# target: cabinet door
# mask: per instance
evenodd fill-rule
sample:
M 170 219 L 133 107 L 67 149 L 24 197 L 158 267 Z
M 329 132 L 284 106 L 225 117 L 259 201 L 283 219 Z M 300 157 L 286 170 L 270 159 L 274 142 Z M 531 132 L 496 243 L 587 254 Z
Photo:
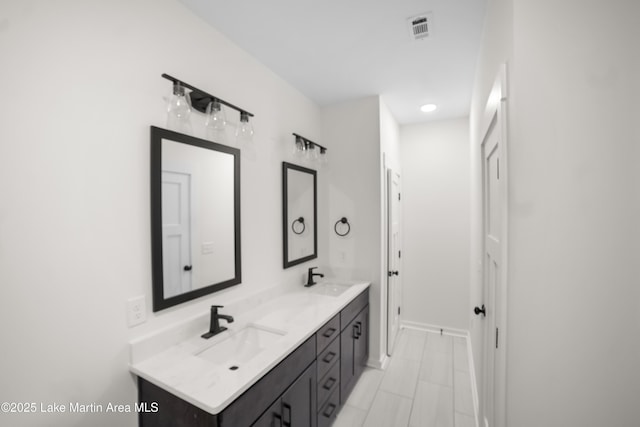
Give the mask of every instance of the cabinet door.
M 343 405 L 365 367 L 368 357 L 368 305 L 343 330 L 341 336 L 341 354 L 340 401 Z
M 369 338 L 368 329 L 369 324 L 368 319 L 368 307 L 360 313 L 354 320 L 354 324 L 356 332 L 354 340 L 354 370 L 356 379 L 360 376 L 367 364 L 369 344 L 368 339 Z
M 356 375 L 354 352 L 355 348 L 354 348 L 356 332 L 354 319 L 342 332 L 340 337 L 341 341 L 340 375 L 340 400 L 342 404 L 344 404 L 353 386 L 354 379 Z
M 281 399 L 278 399 L 251 427 L 283 427 L 283 424 L 281 408 Z
M 316 427 L 317 399 L 316 393 L 317 389 L 316 362 L 314 362 L 296 381 L 282 396 L 282 413 L 283 427 Z

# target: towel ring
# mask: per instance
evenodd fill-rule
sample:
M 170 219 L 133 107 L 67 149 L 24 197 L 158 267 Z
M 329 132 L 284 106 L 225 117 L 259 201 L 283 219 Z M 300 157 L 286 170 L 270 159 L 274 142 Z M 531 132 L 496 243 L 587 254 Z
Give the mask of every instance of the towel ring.
M 346 217 L 343 217 L 335 223 L 334 228 L 335 233 L 339 236 L 343 237 L 349 234 L 350 230 L 350 225 Z M 341 234 L 338 230 L 338 225 L 341 224 L 346 224 L 347 230 L 346 228 L 346 232 L 342 233 Z
M 299 217 L 299 218 L 293 221 L 291 227 L 293 232 L 298 235 L 302 234 L 305 230 L 306 228 L 303 217 Z M 296 223 L 300 223 L 302 225 L 302 229 L 298 231 L 296 229 Z M 300 228 L 299 226 L 298 229 Z

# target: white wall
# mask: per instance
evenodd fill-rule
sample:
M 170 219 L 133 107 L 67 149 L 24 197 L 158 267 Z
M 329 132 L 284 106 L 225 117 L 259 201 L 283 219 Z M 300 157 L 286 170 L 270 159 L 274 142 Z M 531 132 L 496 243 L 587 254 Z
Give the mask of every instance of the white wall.
M 488 93 L 490 71 L 509 59 L 509 238 L 507 369 L 507 425 L 512 426 L 635 426 L 640 418 L 640 371 L 636 365 L 640 357 L 639 286 L 640 272 L 637 260 L 640 255 L 638 217 L 640 202 L 638 167 L 640 135 L 637 129 L 640 61 L 635 41 L 639 39 L 637 19 L 640 14 L 640 3 L 630 1 L 590 2 L 576 1 L 490 2 L 489 13 L 499 25 L 488 23 L 472 112 L 477 125 Z M 502 37 L 513 40 L 513 52 L 509 47 Z M 478 144 L 479 136 L 476 132 L 473 143 Z
M 467 118 L 402 126 L 400 132 L 403 173 L 403 232 L 404 238 L 403 253 L 403 320 L 413 323 L 468 330 L 470 308 L 469 301 L 469 203 L 470 191 L 469 162 L 469 127 Z
M 128 373 L 128 340 L 205 311 L 211 303 L 222 303 L 279 284 L 301 283 L 308 264 L 282 271 L 281 192 L 281 160 L 288 160 L 294 131 L 316 140 L 321 132 L 319 108 L 173 0 L 154 0 L 89 2 L 78 0 L 51 2 L 11 0 L 0 5 L 0 53 L 2 64 L 0 118 L 0 304 L 3 356 L 0 368 L 0 401 L 59 403 L 133 403 L 136 399 L 134 378 Z M 164 97 L 171 93 L 171 84 L 160 76 L 164 71 L 254 112 L 256 153 L 242 158 L 242 243 L 243 285 L 152 315 L 151 310 L 149 164 L 149 125 L 164 126 Z M 137 426 L 137 415 L 65 414 L 0 415 L 0 424 L 16 426 Z M 136 295 L 146 295 L 148 322 L 132 329 L 126 327 L 125 301 Z M 327 199 L 327 182 L 321 173 L 319 180 L 320 200 Z M 327 224 L 327 206 L 320 206 L 320 222 Z M 194 129 L 199 129 L 204 120 L 194 120 Z M 230 111 L 227 119 L 238 119 Z M 320 235 L 321 246 L 327 237 Z
M 380 102 L 379 97 L 374 96 L 323 108 L 322 113 L 323 140 L 329 148 L 329 166 L 326 172 L 329 176 L 330 208 L 328 226 L 330 228 L 329 247 L 330 272 L 340 277 L 359 279 L 371 281 L 370 296 L 370 360 L 374 363 L 380 363 L 383 357 L 385 309 L 384 298 L 385 290 L 381 275 L 382 222 L 381 207 L 382 203 L 381 182 L 381 145 Z M 339 237 L 333 231 L 334 223 L 342 217 L 347 217 L 351 225 L 351 231 L 346 237 Z

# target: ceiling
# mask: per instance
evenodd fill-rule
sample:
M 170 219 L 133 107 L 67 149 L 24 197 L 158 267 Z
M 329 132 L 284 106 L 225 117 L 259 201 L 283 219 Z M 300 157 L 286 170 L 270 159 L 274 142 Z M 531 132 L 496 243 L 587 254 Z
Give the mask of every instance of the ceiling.
M 400 124 L 405 124 L 459 117 L 468 115 L 475 68 L 479 50 L 486 0 L 179 0 L 185 5 L 227 37 L 319 105 L 324 106 L 372 95 L 380 95 Z M 408 19 L 425 12 L 432 12 L 429 38 L 414 41 Z M 421 112 L 419 106 L 430 103 L 438 104 L 436 112 L 426 114 Z

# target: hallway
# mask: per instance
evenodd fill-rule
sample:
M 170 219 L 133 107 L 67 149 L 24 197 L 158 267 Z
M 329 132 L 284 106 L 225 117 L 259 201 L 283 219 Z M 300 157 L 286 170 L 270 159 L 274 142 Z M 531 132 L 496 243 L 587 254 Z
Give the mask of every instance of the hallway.
M 467 342 L 465 338 L 428 332 L 420 330 L 403 328 L 399 334 L 395 354 L 392 358 L 386 371 L 367 368 L 336 420 L 333 427 L 476 427 L 470 378 Z

